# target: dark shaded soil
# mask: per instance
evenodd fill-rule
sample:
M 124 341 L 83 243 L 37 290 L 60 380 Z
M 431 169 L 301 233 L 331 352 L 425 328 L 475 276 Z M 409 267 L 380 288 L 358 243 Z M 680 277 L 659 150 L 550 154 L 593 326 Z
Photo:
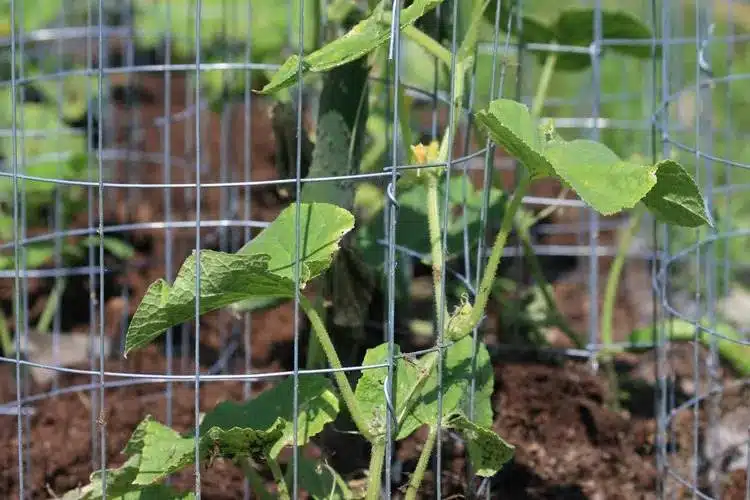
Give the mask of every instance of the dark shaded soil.
M 496 430 L 518 450 L 514 461 L 492 480 L 493 499 L 653 499 L 656 481 L 650 392 L 641 398 L 641 411 L 615 412 L 605 407 L 606 391 L 602 379 L 578 363 L 521 363 L 498 360 L 496 364 Z M 122 464 L 121 450 L 137 424 L 149 413 L 164 423 L 167 417 L 167 399 L 161 382 L 105 390 L 104 413 L 97 410 L 99 392 L 76 392 L 43 399 L 33 405 L 36 414 L 24 420 L 23 447 L 25 451 L 24 484 L 26 498 L 47 498 L 86 483 L 99 455 L 99 431 L 105 429 L 108 467 Z M 132 314 L 149 284 L 166 275 L 164 229 L 157 228 L 125 232 L 122 236 L 136 246 L 139 255 L 130 263 L 119 263 L 121 272 L 106 281 L 106 333 L 117 339 L 125 326 L 122 317 Z M 273 139 L 265 105 L 256 98 L 252 112 L 252 134 L 245 134 L 241 107 L 232 112 L 230 126 L 233 135 L 226 149 L 233 181 L 242 180 L 245 144 L 249 135 L 253 180 L 274 179 Z M 249 344 L 253 370 L 264 371 L 290 368 L 293 321 L 291 304 L 253 314 Z M 163 82 L 158 77 L 143 77 L 140 83 L 150 99 L 139 107 L 142 130 L 133 139 L 131 114 L 125 104 L 118 105 L 114 121 L 118 124 L 115 140 L 122 146 L 159 156 L 164 153 L 163 132 L 152 123 L 164 114 Z M 108 191 L 107 224 L 150 223 L 163 220 L 167 212 L 163 189 L 140 189 Z M 225 312 L 208 314 L 201 318 L 201 370 L 205 373 L 231 338 L 243 345 L 244 325 Z M 0 416 L 0 498 L 19 498 L 16 416 Z M 320 444 L 334 466 L 349 478 L 359 477 L 367 464 L 367 447 L 351 436 L 327 433 Z M 218 500 L 242 498 L 242 474 L 230 464 L 219 461 L 202 474 L 202 498 Z M 465 465 L 462 444 L 449 436 L 443 444 L 442 497 L 462 498 L 479 485 L 466 485 L 462 475 Z M 70 284 L 63 302 L 63 329 L 87 331 L 89 322 L 89 284 L 83 278 Z M 174 166 L 170 171 L 172 182 L 192 182 L 194 140 L 189 140 L 192 118 L 171 124 L 170 155 L 188 163 L 187 167 Z M 107 372 L 165 373 L 167 369 L 163 343 L 131 355 L 127 361 L 117 357 L 106 363 Z M 585 331 L 588 314 L 585 284 L 556 283 L 555 293 L 573 326 Z M 207 112 L 202 114 L 208 137 L 202 146 L 208 151 L 202 182 L 220 182 L 221 116 Z M 171 394 L 172 424 L 179 431 L 191 430 L 195 413 L 193 384 L 175 383 Z M 164 168 L 156 162 L 132 162 L 118 161 L 116 180 L 147 183 L 165 182 Z M 205 412 L 221 400 L 243 398 L 242 383 L 211 382 L 201 385 L 200 408 Z M 403 475 L 394 482 L 394 493 L 405 485 L 414 467 L 424 435 L 418 434 L 400 444 L 397 455 L 403 466 Z M 251 218 L 271 221 L 281 208 L 272 193 L 253 189 Z M 201 219 L 242 218 L 245 214 L 222 212 L 220 190 L 207 188 L 202 193 Z M 195 244 L 194 230 L 172 230 L 173 273 Z M 195 201 L 174 189 L 169 213 L 173 220 L 189 221 L 195 219 Z M 176 359 L 172 368 L 175 373 L 192 374 L 192 325 L 187 325 L 185 339 L 176 340 L 176 350 L 187 347 L 187 355 Z M 33 322 L 41 310 L 51 285 L 45 280 L 29 280 L 29 291 Z M 184 81 L 175 75 L 171 97 L 171 114 L 178 115 L 187 108 Z M 623 305 L 615 314 L 618 334 L 633 328 L 638 319 L 624 296 Z M 12 366 L 3 367 L 0 401 L 16 399 Z M 219 231 L 212 227 L 202 232 L 203 248 L 221 249 Z M 60 376 L 60 387 L 99 382 L 88 376 Z M 0 284 L 0 298 L 6 313 L 10 313 L 11 280 Z M 172 484 L 190 490 L 193 486 L 192 469 L 177 476 Z M 537 195 L 556 196 L 560 186 L 549 185 L 538 188 Z M 498 343 L 504 336 L 489 323 L 488 341 Z M 435 478 L 428 475 L 423 497 L 434 495 Z M 236 374 L 243 370 L 240 351 L 229 370 Z M 546 243 L 564 244 L 570 236 L 547 237 Z M 608 262 L 602 258 L 602 287 Z M 602 233 L 601 244 L 607 244 L 612 234 Z M 128 303 L 118 296 L 126 291 L 132 299 Z M 263 389 L 262 383 L 252 384 L 253 393 Z M 27 395 L 44 389 L 29 387 Z M 557 217 L 577 218 L 567 212 Z

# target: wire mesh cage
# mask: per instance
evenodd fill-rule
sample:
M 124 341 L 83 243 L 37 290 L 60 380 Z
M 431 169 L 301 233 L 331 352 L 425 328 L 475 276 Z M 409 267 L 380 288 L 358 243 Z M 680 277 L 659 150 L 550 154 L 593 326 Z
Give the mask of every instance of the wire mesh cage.
M 585 2 L 536 0 L 129 0 L 1 0 L 4 105 L 0 109 L 0 345 L 2 349 L 0 491 L 6 498 L 682 498 L 750 498 L 747 466 L 750 413 L 743 384 L 748 370 L 744 202 L 744 68 L 750 5 L 738 0 L 590 0 Z

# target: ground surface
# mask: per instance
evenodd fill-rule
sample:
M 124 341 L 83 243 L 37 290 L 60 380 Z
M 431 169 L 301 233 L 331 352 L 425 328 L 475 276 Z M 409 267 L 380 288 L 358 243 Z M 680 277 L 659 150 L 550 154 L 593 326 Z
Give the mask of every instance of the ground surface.
M 607 390 L 602 377 L 594 375 L 581 363 L 534 360 L 525 362 L 506 356 L 496 359 L 496 430 L 518 449 L 516 459 L 492 481 L 493 497 L 509 499 L 627 499 L 654 498 L 656 475 L 653 441 L 656 427 L 652 412 L 653 396 L 647 389 L 631 407 L 617 413 L 606 406 Z M 35 403 L 35 415 L 24 419 L 23 442 L 25 457 L 24 487 L 27 498 L 49 498 L 88 481 L 97 447 L 100 425 L 105 425 L 108 466 L 121 464 L 120 451 L 138 422 L 147 414 L 166 422 L 169 401 L 173 426 L 180 431 L 193 427 L 193 384 L 173 384 L 171 398 L 166 398 L 164 384 L 150 383 L 106 390 L 104 414 L 97 413 L 98 391 L 61 394 Z M 218 359 L 219 348 L 239 338 L 239 352 L 228 368 L 238 374 L 243 368 L 241 346 L 246 345 L 254 371 L 290 369 L 293 307 L 285 305 L 253 315 L 250 335 L 225 313 L 211 313 L 201 319 L 202 369 L 205 373 Z M 114 340 L 122 332 L 124 315 L 132 314 L 148 284 L 166 275 L 164 229 L 135 230 L 126 235 L 138 248 L 138 257 L 122 267 L 117 279 L 107 281 L 105 330 Z M 163 83 L 157 78 L 142 80 L 149 101 L 140 104 L 136 126 L 127 105 L 118 106 L 116 137 L 122 145 L 160 157 L 165 149 L 163 130 L 153 122 L 164 113 Z M 221 165 L 231 165 L 232 180 L 242 180 L 246 135 L 242 110 L 231 113 L 232 139 L 222 145 L 220 115 L 204 113 L 207 138 L 203 143 L 206 167 L 202 182 L 227 181 Z M 163 189 L 120 190 L 112 190 L 108 224 L 146 223 L 165 220 L 165 195 Z M 273 138 L 265 105 L 256 99 L 251 116 L 252 180 L 275 179 Z M 17 498 L 19 494 L 16 416 L 0 416 L 0 498 Z M 555 282 L 554 292 L 562 310 L 574 328 L 586 331 L 589 307 L 585 284 L 571 278 L 583 273 L 578 270 Z M 190 182 L 195 143 L 191 136 L 192 119 L 182 119 L 172 124 L 169 152 L 176 160 L 169 173 L 173 181 Z M 366 465 L 366 448 L 349 437 L 327 437 L 322 444 L 335 468 L 355 478 Z M 202 497 L 213 500 L 241 498 L 242 476 L 230 464 L 217 463 L 203 474 Z M 83 279 L 72 282 L 64 299 L 63 328 L 87 331 L 89 323 L 89 292 Z M 107 360 L 107 372 L 166 373 L 167 361 L 162 344 L 131 355 L 128 360 Z M 465 463 L 460 443 L 444 442 L 443 497 L 467 495 L 467 487 L 461 475 Z M 651 294 L 641 286 L 633 295 L 624 291 L 614 318 L 619 336 L 639 323 Z M 165 170 L 156 162 L 120 162 L 117 179 L 156 183 L 165 181 Z M 211 383 L 201 386 L 200 405 L 204 411 L 224 399 L 242 399 L 244 387 L 241 383 Z M 404 474 L 394 485 L 394 493 L 405 484 L 414 465 L 424 436 L 418 434 L 402 443 L 397 453 Z M 226 201 L 217 189 L 206 189 L 202 195 L 201 220 L 247 217 L 226 213 Z M 271 221 L 281 207 L 271 193 L 252 192 L 252 219 Z M 190 229 L 172 231 L 169 249 L 176 267 L 193 246 L 195 235 Z M 194 220 L 195 202 L 175 190 L 169 214 L 172 220 Z M 49 283 L 31 280 L 28 285 L 33 319 L 43 306 Z M 176 117 L 187 108 L 184 83 L 175 76 L 170 110 Z M 0 401 L 15 400 L 13 368 L 6 364 L 1 375 Z M 490 316 L 487 339 L 497 344 L 503 340 L 495 307 Z M 60 387 L 99 382 L 86 375 L 62 376 L 58 381 Z M 214 229 L 206 229 L 203 247 L 221 249 L 221 239 Z M 190 357 L 176 358 L 171 369 L 176 373 L 193 373 Z M 2 307 L 9 313 L 12 282 L 0 284 Z M 193 487 L 191 470 L 175 479 L 176 486 Z M 193 342 L 187 336 L 185 342 L 175 341 L 176 353 L 185 348 L 190 356 Z M 428 474 L 424 494 L 427 499 L 434 492 L 435 478 Z M 570 234 L 547 238 L 548 243 L 572 243 Z M 555 195 L 559 187 L 547 185 L 536 194 Z M 738 493 L 744 486 L 744 476 L 735 476 L 732 483 Z M 133 299 L 127 309 L 119 296 L 125 289 Z M 602 286 L 608 263 L 602 259 Z M 725 498 L 741 498 L 730 489 Z M 261 384 L 253 384 L 252 392 L 262 390 Z M 573 221 L 577 214 L 566 214 Z

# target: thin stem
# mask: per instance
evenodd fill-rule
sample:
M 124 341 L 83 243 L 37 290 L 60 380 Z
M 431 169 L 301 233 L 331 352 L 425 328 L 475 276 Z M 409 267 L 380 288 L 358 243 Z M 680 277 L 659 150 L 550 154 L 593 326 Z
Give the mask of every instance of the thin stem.
M 433 282 L 436 316 L 438 323 L 438 333 L 442 330 L 441 320 L 444 320 L 447 316 L 447 309 L 443 301 L 441 282 L 441 277 L 443 273 L 443 252 L 440 225 L 438 194 L 438 177 L 431 172 L 427 172 L 427 194 L 428 226 L 430 242 Z M 444 309 L 441 314 L 441 307 Z
M 363 416 L 356 399 L 352 388 L 347 378 L 338 355 L 324 324 L 317 312 L 310 302 L 305 296 L 300 296 L 300 305 L 310 321 L 314 332 L 329 363 L 334 370 L 334 376 L 340 392 L 350 414 L 358 430 L 368 441 L 372 442 L 372 436 L 366 421 Z
M 521 179 L 517 188 L 504 214 L 500 229 L 496 237 L 485 269 L 484 269 L 482 278 L 475 301 L 470 313 L 469 322 L 473 327 L 478 324 L 485 310 L 492 288 L 503 250 L 505 246 L 512 227 L 515 215 L 520 207 L 524 196 L 530 184 L 531 180 L 529 177 L 524 175 Z
M 531 116 L 535 120 L 539 118 L 544 104 L 554 71 L 558 56 L 558 52 L 551 52 L 546 58 L 534 98 L 530 112 Z
M 277 461 L 269 455 L 266 459 L 267 463 L 277 485 L 278 491 L 278 498 L 285 500 L 289 500 L 291 499 L 288 487 L 286 481 L 279 465 Z
M 61 276 L 56 278 L 54 286 L 49 296 L 44 309 L 41 314 L 36 326 L 38 333 L 47 333 L 56 311 L 67 282 L 67 277 Z
M 583 348 L 585 345 L 574 331 L 558 308 L 556 302 L 549 291 L 549 284 L 544 274 L 540 263 L 531 243 L 528 226 L 518 224 L 517 227 L 525 255 L 529 263 L 531 272 L 533 277 L 540 287 L 544 300 L 554 319 L 555 323 L 574 345 L 577 348 Z
M 431 254 L 436 316 L 438 325 L 438 332 L 443 331 L 443 323 L 448 316 L 446 305 L 443 300 L 441 281 L 443 273 L 443 255 L 442 240 L 440 232 L 440 223 L 438 193 L 438 175 L 430 171 L 427 175 L 427 212 Z M 460 113 L 460 108 L 463 96 L 464 82 L 464 67 L 462 63 L 458 62 L 455 69 L 454 82 L 455 100 L 453 104 L 456 109 L 456 114 Z M 455 134 L 458 120 L 453 120 L 452 127 L 448 127 L 442 139 L 436 163 L 448 162 L 450 143 Z
M 440 43 L 413 25 L 409 25 L 402 29 L 402 34 L 416 43 L 426 51 L 439 60 L 449 68 L 451 67 L 451 52 L 440 44 Z
M 601 328 L 602 336 L 602 341 L 605 346 L 612 345 L 612 326 L 615 301 L 621 275 L 624 266 L 625 260 L 633 238 L 639 226 L 644 212 L 643 205 L 639 204 L 632 212 L 630 220 L 623 233 L 618 244 L 617 252 L 610 268 L 606 285 L 602 308 Z
M 418 492 L 428 465 L 436 441 L 437 427 L 435 426 L 430 426 L 429 433 L 419 457 L 417 465 L 410 479 L 407 489 L 405 500 L 416 500 Z
M 310 370 L 318 368 L 322 359 L 322 350 L 317 335 L 310 335 L 308 343 L 306 362 L 306 369 Z M 319 315 L 321 315 L 321 311 L 324 310 L 324 302 L 320 297 L 316 297 L 316 301 L 314 306 Z
M 383 469 L 386 443 L 384 439 L 372 445 L 368 476 L 368 483 L 367 487 L 366 500 L 377 500 L 381 497 L 382 473 Z
M 248 459 L 242 459 L 237 461 L 237 464 L 241 469 L 248 480 L 253 490 L 261 500 L 272 500 L 273 496 L 266 489 L 263 480 L 258 472 L 257 472 Z
M 639 204 L 633 211 L 629 222 L 618 244 L 616 256 L 610 268 L 606 285 L 602 308 L 601 333 L 603 346 L 611 346 L 613 342 L 612 328 L 615 302 L 622 272 L 628 251 L 644 213 L 644 206 Z M 612 358 L 612 354 L 606 348 L 599 353 L 600 360 L 604 366 L 610 389 L 611 400 L 610 404 L 616 411 L 619 407 L 619 399 L 617 395 L 619 388 L 618 378 Z

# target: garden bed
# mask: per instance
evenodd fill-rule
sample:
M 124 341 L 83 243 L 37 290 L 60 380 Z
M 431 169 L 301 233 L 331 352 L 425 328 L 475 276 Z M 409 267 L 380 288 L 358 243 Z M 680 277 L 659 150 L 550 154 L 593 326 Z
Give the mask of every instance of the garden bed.
M 652 384 L 643 390 L 627 409 L 616 413 L 605 404 L 608 389 L 602 376 L 593 375 L 585 363 L 532 356 L 524 361 L 519 353 L 501 354 L 495 354 L 495 430 L 517 448 L 515 459 L 492 480 L 493 498 L 628 499 L 655 498 L 656 478 Z M 149 413 L 164 423 L 168 417 L 164 383 L 145 383 L 105 391 L 105 411 L 98 419 L 90 408 L 99 391 L 69 393 L 38 401 L 24 428 L 24 446 L 28 451 L 24 486 L 27 498 L 47 498 L 88 482 L 92 467 L 92 433 L 106 425 L 108 465 L 119 465 L 123 459 L 120 452 L 138 423 Z M 129 289 L 131 316 L 149 284 L 166 275 L 164 229 L 148 229 L 122 235 L 137 248 L 137 255 L 106 288 L 107 306 L 106 333 L 114 338 L 120 336 L 123 301 L 118 297 L 124 285 Z M 291 370 L 293 331 L 293 308 L 289 304 L 253 314 L 250 346 L 254 371 Z M 347 478 L 361 478 L 367 465 L 369 450 L 361 439 L 329 431 L 321 436 L 311 453 L 324 453 L 339 472 Z M 163 189 L 143 189 L 130 205 L 124 191 L 111 190 L 118 203 L 107 210 L 110 224 L 164 221 Z M 264 100 L 255 99 L 252 114 L 252 180 L 275 179 L 273 136 Z M 16 416 L 0 416 L 0 498 L 19 497 Z M 570 277 L 583 274 L 567 272 L 552 284 L 561 309 L 576 330 L 586 331 L 588 312 L 587 286 Z M 163 81 L 155 76 L 141 81 L 152 100 L 141 104 L 140 119 L 146 130 L 136 147 L 148 153 L 162 153 L 161 130 L 150 124 L 164 113 Z M 202 474 L 202 496 L 207 499 L 241 499 L 243 475 L 229 463 L 218 461 Z M 204 372 L 215 362 L 235 322 L 227 312 L 207 314 L 201 318 L 201 337 L 206 351 L 201 357 Z M 442 498 L 467 495 L 463 474 L 465 463 L 460 443 L 448 435 L 443 445 Z M 167 361 L 162 342 L 130 355 L 128 359 L 107 360 L 107 372 L 166 373 Z M 615 315 L 616 333 L 621 336 L 640 324 L 644 300 L 650 302 L 649 280 L 642 281 L 646 288 L 623 290 Z M 83 279 L 69 285 L 62 311 L 62 329 L 88 331 L 88 290 Z M 181 431 L 193 428 L 193 383 L 174 383 L 171 401 L 173 427 Z M 220 116 L 206 112 L 202 116 L 210 135 L 202 144 L 209 151 L 210 165 L 202 182 L 219 181 Z M 200 389 L 201 409 L 207 410 L 222 400 L 243 398 L 243 383 L 207 382 Z M 394 493 L 406 484 L 424 437 L 419 433 L 400 443 L 397 456 L 402 466 L 402 477 L 394 483 Z M 232 117 L 230 156 L 236 179 L 241 178 L 244 146 L 243 113 L 239 107 Z M 138 182 L 163 182 L 163 169 L 157 164 L 122 164 L 118 176 L 123 181 L 129 169 Z M 283 207 L 271 196 L 254 191 L 252 219 L 271 221 Z M 189 118 L 172 126 L 172 155 L 188 160 L 195 154 L 184 140 L 186 127 L 195 127 Z M 173 231 L 174 271 L 195 243 L 192 229 Z M 220 219 L 219 189 L 204 190 L 201 219 Z M 486 339 L 491 351 L 506 338 L 497 326 L 498 309 L 490 310 Z M 0 401 L 15 400 L 14 367 L 4 365 Z M 172 113 L 177 116 L 186 106 L 185 86 L 180 78 L 173 78 Z M 174 192 L 171 216 L 191 220 L 195 207 Z M 50 287 L 38 280 L 30 282 L 30 292 L 38 309 Z M 60 375 L 60 387 L 98 382 L 87 375 Z M 191 374 L 192 339 L 187 356 L 173 361 L 173 372 Z M 191 490 L 193 486 L 192 468 L 176 476 L 172 484 Z M 215 229 L 205 229 L 204 248 L 219 249 Z M 3 309 L 9 314 L 12 279 L 2 284 Z M 243 371 L 242 352 L 238 352 L 228 368 L 233 374 Z M 129 110 L 120 104 L 115 121 L 126 127 Z M 630 355 L 633 373 L 652 362 Z M 425 499 L 434 492 L 435 479 L 428 475 L 424 484 Z M 605 282 L 608 259 L 602 259 L 600 283 Z M 184 171 L 174 167 L 172 177 L 179 180 Z M 602 245 L 612 240 L 611 232 L 601 236 Z M 744 478 L 732 477 L 742 492 Z M 251 390 L 260 392 L 264 384 L 254 383 Z M 555 195 L 554 187 L 543 194 Z M 44 388 L 32 388 L 32 394 Z

